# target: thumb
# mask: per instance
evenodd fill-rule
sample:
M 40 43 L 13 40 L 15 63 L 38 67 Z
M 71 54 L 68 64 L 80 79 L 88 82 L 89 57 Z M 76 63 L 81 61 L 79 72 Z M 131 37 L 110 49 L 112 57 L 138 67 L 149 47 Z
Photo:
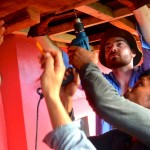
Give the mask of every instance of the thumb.
M 62 53 L 59 52 L 61 51 L 53 51 L 52 53 L 51 51 L 52 58 L 53 56 L 53 62 L 54 60 L 53 64 L 54 62 L 55 71 L 60 71 L 61 69 L 64 73 L 65 69 L 64 62 L 63 63 Z

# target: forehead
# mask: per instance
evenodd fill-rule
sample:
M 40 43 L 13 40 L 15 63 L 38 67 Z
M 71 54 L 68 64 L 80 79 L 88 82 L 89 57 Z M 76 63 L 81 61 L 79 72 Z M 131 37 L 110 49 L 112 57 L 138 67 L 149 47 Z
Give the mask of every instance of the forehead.
M 121 37 L 111 37 L 107 39 L 105 43 L 105 45 L 106 45 L 117 42 L 122 41 L 126 43 L 128 42 L 123 38 Z

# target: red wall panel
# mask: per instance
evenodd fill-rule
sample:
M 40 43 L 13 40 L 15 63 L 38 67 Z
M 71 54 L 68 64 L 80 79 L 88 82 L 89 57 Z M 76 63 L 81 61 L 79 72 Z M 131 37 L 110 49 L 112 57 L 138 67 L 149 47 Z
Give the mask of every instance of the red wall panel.
M 7 145 L 9 150 L 18 150 L 20 149 L 25 150 L 27 149 L 26 140 L 26 136 L 25 132 L 23 115 L 22 104 L 21 92 L 20 87 L 20 83 L 18 65 L 16 51 L 15 40 L 13 35 L 10 35 L 5 38 L 5 42 L 1 45 L 0 50 L 0 61 L 1 59 L 0 66 L 0 70 L 2 77 L 1 95 L 2 99 L 6 128 L 7 140 Z

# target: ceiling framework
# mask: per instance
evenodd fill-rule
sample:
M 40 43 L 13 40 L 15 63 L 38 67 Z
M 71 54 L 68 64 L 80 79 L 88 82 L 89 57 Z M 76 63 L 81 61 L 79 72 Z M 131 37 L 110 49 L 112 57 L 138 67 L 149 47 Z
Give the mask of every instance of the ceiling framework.
M 50 31 L 49 36 L 52 40 L 62 44 L 66 46 L 75 38 L 73 24 L 74 24 L 75 12 L 79 18 L 80 17 L 84 25 L 86 33 L 89 37 L 90 44 L 94 49 L 98 49 L 102 33 L 108 28 L 115 26 L 120 28 L 125 29 L 134 35 L 137 41 L 140 41 L 134 25 L 135 19 L 132 12 L 128 8 L 121 4 L 116 0 L 100 0 L 102 1 L 96 0 L 73 0 L 75 1 L 69 0 L 36 0 L 36 2 L 33 0 L 15 0 L 17 1 L 9 0 L 0 0 L 0 18 L 5 20 L 6 24 L 6 34 L 27 34 L 29 28 L 34 25 L 40 23 L 40 18 L 48 15 L 53 14 L 52 21 L 48 25 Z

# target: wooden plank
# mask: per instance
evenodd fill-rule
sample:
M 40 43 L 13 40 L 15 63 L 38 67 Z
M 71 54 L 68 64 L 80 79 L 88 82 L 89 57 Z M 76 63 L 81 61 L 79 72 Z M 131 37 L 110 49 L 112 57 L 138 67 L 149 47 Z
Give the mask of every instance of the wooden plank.
M 125 18 L 124 18 L 126 16 L 133 15 L 129 9 L 125 8 L 123 9 L 118 9 L 119 13 L 121 10 L 125 10 L 119 15 L 117 12 L 117 10 L 116 10 L 112 12 L 105 9 L 102 9 L 102 12 L 105 12 L 105 15 L 101 15 L 99 16 L 103 19 L 106 19 L 102 17 L 106 17 L 107 18 L 106 20 L 102 20 L 91 16 L 90 18 L 90 16 L 86 18 L 82 18 L 82 22 L 83 22 L 85 28 L 88 27 L 104 23 L 111 21 L 112 24 L 118 26 L 119 26 L 125 29 L 126 27 L 127 29 L 127 30 L 131 32 L 137 36 L 137 34 L 135 30 L 134 24 Z M 51 32 L 50 35 L 56 35 L 72 31 L 74 30 L 73 27 L 73 20 L 62 24 L 61 24 L 50 27 Z M 94 10 L 89 7 L 85 6 L 83 6 L 76 8 L 76 9 L 85 13 L 90 13 L 88 12 L 93 13 Z M 116 17 L 111 17 L 113 16 L 113 12 Z M 116 21 L 114 20 L 120 19 L 122 20 Z M 91 12 L 90 12 L 90 8 L 93 11 Z M 95 16 L 94 13 L 93 16 Z M 105 8 L 104 6 L 103 8 Z M 125 19 L 121 19 L 123 18 Z
M 116 17 L 112 17 L 111 20 L 102 20 L 91 16 L 90 18 L 90 16 L 86 18 L 82 18 L 82 22 L 83 22 L 85 28 L 101 24 L 111 21 L 113 21 L 115 22 L 110 22 L 115 25 L 115 23 L 118 27 L 120 24 L 120 28 L 121 27 L 125 29 L 126 27 L 129 32 L 130 32 L 130 31 L 137 36 L 137 34 L 133 23 L 127 20 L 127 19 L 123 17 L 125 17 L 133 15 L 133 13 L 126 7 L 123 8 L 115 10 L 111 13 L 108 11 L 105 12 L 106 9 L 102 9 L 109 18 L 109 16 L 107 15 L 114 16 Z M 69 32 L 74 30 L 73 27 L 73 20 L 68 22 L 67 22 L 57 25 L 50 27 L 51 33 L 50 31 L 50 35 L 56 35 Z M 120 19 L 122 20 L 120 20 L 119 25 L 117 25 L 118 23 L 119 22 L 114 21 L 118 19 Z M 85 9 L 83 12 L 85 13 L 90 10 L 87 10 Z M 76 8 L 78 11 L 79 7 Z M 83 7 L 84 7 L 86 6 L 82 6 L 79 8 Z M 102 7 L 105 8 L 107 7 Z M 81 11 L 84 9 L 80 10 Z M 123 18 L 124 18 L 123 20 L 122 18 Z
M 68 48 L 68 45 L 64 43 L 66 43 L 70 44 L 71 42 L 75 37 L 74 35 L 66 34 L 60 34 L 62 35 L 50 36 L 48 37 L 53 41 L 54 41 L 55 44 L 60 47 Z M 97 50 L 99 46 L 96 46 L 94 47 L 90 45 L 90 48 L 94 50 Z
M 101 38 L 103 33 L 97 33 L 89 36 L 89 41 L 91 42 L 95 42 L 100 41 Z
M 74 35 L 68 34 L 58 34 L 60 35 L 50 36 L 51 40 L 65 43 L 71 43 L 71 41 L 76 37 Z
M 77 7 L 81 5 L 85 5 L 98 0 L 73 0 L 75 1 L 69 0 L 56 0 L 56 2 L 47 0 L 42 1 L 40 0 L 36 0 L 36 2 L 33 0 L 26 0 L 22 1 L 18 0 L 14 1 L 10 0 L 4 1 L 6 0 L 1 0 L 0 3 L 0 8 L 1 12 L 0 14 L 0 18 L 5 20 L 7 22 L 6 27 L 7 27 L 6 34 L 10 33 L 16 30 L 20 30 L 28 27 L 38 23 L 39 21 L 33 22 L 35 21 L 34 19 L 36 16 L 36 15 L 31 15 L 30 9 L 29 11 L 28 9 L 25 9 L 29 6 L 32 6 L 33 8 L 38 10 L 40 14 L 41 15 L 47 13 L 53 12 L 56 14 L 58 14 L 71 9 L 74 9 L 74 7 Z M 32 14 L 34 12 L 32 9 L 31 11 L 33 11 Z M 7 21 L 10 20 L 12 21 Z M 32 17 L 34 16 L 34 18 Z
M 1 17 L 0 19 L 3 19 L 5 21 L 5 25 L 6 29 L 5 34 L 8 34 L 14 32 L 12 31 L 17 31 L 31 26 L 36 24 L 40 22 L 40 12 L 36 9 L 31 7 L 27 7 L 29 8 L 22 9 L 14 13 L 8 15 L 2 18 Z
M 116 17 L 118 18 L 116 19 L 120 19 L 121 16 L 121 18 L 131 16 L 133 15 L 133 13 L 129 8 L 125 7 L 124 8 L 120 8 L 116 10 L 113 11 L 113 15 Z
M 135 28 L 135 25 L 125 18 L 122 18 L 122 19 L 111 21 L 110 23 L 117 27 L 122 28 L 120 29 L 124 29 L 128 31 L 134 35 L 138 36 L 138 34 Z
M 71 43 L 71 41 L 76 37 L 74 35 L 68 34 L 61 34 L 57 35 L 49 36 L 51 40 L 60 42 L 65 43 Z M 94 34 L 87 37 L 89 37 L 89 41 L 92 42 L 100 41 L 102 34 L 103 33 L 96 33 L 98 34 Z
M 66 5 L 66 1 L 64 1 L 64 6 L 56 11 L 56 15 L 57 14 L 64 12 L 68 10 L 75 9 L 75 8 L 80 6 L 85 5 L 98 1 L 99 0 L 76 0 L 72 1 L 72 4 Z M 62 4 L 62 0 L 60 0 L 61 2 Z
M 111 9 L 111 8 L 108 7 L 97 2 L 87 5 L 84 5 L 76 8 L 76 10 L 80 11 L 87 14 L 102 20 L 111 20 L 113 17 L 113 13 Z
M 0 14 L 0 18 L 5 16 L 11 13 L 13 13 L 21 9 L 25 8 L 29 6 L 31 6 L 38 9 L 42 15 L 42 13 L 51 12 L 55 12 L 56 14 L 61 13 L 67 11 L 76 7 L 78 7 L 82 5 L 86 5 L 93 2 L 95 2 L 98 0 L 54 0 L 56 1 L 52 0 L 20 0 L 0 0 L 0 8 L 1 12 Z
M 72 31 L 74 31 L 73 24 L 74 24 L 74 20 L 70 21 L 57 25 L 53 26 L 50 27 L 50 31 L 49 35 L 56 35 L 69 32 Z M 96 25 L 102 23 L 103 21 L 101 23 L 101 20 L 90 16 L 91 17 L 82 18 L 82 22 L 83 22 L 85 28 L 88 27 Z
M 111 23 L 112 24 L 120 28 L 126 29 L 128 31 L 135 35 L 138 35 L 135 28 L 134 24 L 130 21 L 125 18 L 124 17 L 123 19 L 124 15 L 122 16 L 116 17 L 111 8 L 108 7 L 97 2 L 96 2 L 85 6 L 82 6 L 77 8 L 75 8 L 79 11 L 83 12 L 92 16 Z M 121 19 L 118 18 L 123 18 Z

